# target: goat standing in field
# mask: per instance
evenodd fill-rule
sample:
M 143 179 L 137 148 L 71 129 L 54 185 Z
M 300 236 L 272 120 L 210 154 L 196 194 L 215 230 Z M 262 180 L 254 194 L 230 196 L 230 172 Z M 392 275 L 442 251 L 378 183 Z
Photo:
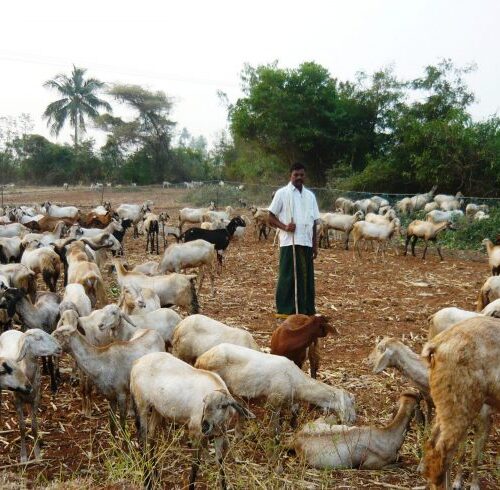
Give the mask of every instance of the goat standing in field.
M 447 473 L 455 451 L 486 402 L 495 410 L 500 410 L 500 369 L 498 363 L 500 352 L 500 327 L 497 319 L 477 317 L 466 320 L 439 334 L 425 345 L 422 352 L 430 367 L 429 371 L 430 391 L 436 410 L 435 422 L 430 438 L 426 443 L 425 460 L 425 473 L 433 489 L 444 489 L 446 485 Z
M 338 331 L 328 323 L 328 318 L 321 315 L 314 315 L 310 316 L 301 314 L 295 314 L 288 317 L 273 333 L 271 341 L 271 353 L 277 355 L 281 355 L 291 360 L 301 369 L 307 354 L 309 359 L 311 377 L 315 379 L 319 368 L 320 357 L 319 338 L 332 334 L 338 333 Z

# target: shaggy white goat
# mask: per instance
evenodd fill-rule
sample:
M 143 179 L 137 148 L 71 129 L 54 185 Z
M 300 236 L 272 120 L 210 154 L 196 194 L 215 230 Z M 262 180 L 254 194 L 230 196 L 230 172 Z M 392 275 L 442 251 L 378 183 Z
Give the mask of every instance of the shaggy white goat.
M 32 433 L 34 440 L 34 455 L 36 459 L 40 459 L 40 450 L 38 434 L 38 424 L 37 415 L 41 392 L 41 373 L 37 357 L 61 355 L 61 347 L 49 334 L 40 329 L 28 329 L 25 333 L 15 330 L 10 330 L 0 335 L 0 357 L 8 358 L 18 362 L 20 367 L 33 388 L 29 393 L 15 393 L 14 399 L 19 421 L 21 440 L 21 452 L 20 459 L 22 463 L 27 462 L 26 437 L 26 429 L 23 408 L 24 404 L 28 404 L 31 412 Z
M 172 344 L 173 348 L 172 352 L 178 358 L 191 364 L 195 362 L 198 357 L 216 345 L 223 343 L 227 343 L 239 345 L 255 350 L 260 349 L 250 333 L 242 329 L 228 326 L 218 321 L 201 314 L 196 314 L 183 319 L 176 327 Z
M 195 368 L 167 353 L 152 353 L 144 356 L 134 363 L 130 377 L 130 391 L 135 409 L 139 438 L 145 451 L 147 439 L 154 440 L 154 433 L 163 418 L 188 426 L 189 435 L 197 450 L 190 473 L 189 487 L 193 489 L 203 447 L 206 446 L 208 438 L 214 438 L 216 460 L 220 467 L 221 484 L 225 489 L 225 478 L 223 468 L 223 463 L 227 447 L 226 430 L 236 415 L 248 418 L 254 418 L 253 414 L 236 402 L 229 392 L 223 380 L 216 374 Z M 148 474 L 145 480 L 145 487 L 150 487 L 152 475 Z
M 135 361 L 144 355 L 153 352 L 164 352 L 164 342 L 159 333 L 153 330 L 147 330 L 139 337 L 128 342 L 120 341 L 111 343 L 102 347 L 92 345 L 77 331 L 77 327 L 68 324 L 59 326 L 52 334 L 59 342 L 65 351 L 69 352 L 75 360 L 78 366 L 88 377 L 91 382 L 108 400 L 110 407 L 110 429 L 114 435 L 116 427 L 114 415 L 118 405 L 120 424 L 124 428 L 130 381 L 130 372 Z
M 273 408 L 272 425 L 277 433 L 279 429 L 279 419 L 282 406 L 290 406 L 298 401 L 303 401 L 317 406 L 329 411 L 333 409 L 339 416 L 343 424 L 353 424 L 356 417 L 353 396 L 341 389 L 333 387 L 311 378 L 290 360 L 282 356 L 267 354 L 238 345 L 223 343 L 214 347 L 199 357 L 194 367 L 215 372 L 220 375 L 234 395 L 249 398 L 265 398 Z

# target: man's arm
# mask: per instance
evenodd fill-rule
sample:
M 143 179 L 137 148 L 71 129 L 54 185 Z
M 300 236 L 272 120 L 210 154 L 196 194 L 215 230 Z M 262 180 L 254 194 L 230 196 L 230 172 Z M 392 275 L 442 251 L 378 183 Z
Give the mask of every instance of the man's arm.
M 273 213 L 269 211 L 269 223 L 273 226 L 279 229 L 283 230 L 287 232 L 294 232 L 296 228 L 296 227 L 295 223 L 283 224 Z

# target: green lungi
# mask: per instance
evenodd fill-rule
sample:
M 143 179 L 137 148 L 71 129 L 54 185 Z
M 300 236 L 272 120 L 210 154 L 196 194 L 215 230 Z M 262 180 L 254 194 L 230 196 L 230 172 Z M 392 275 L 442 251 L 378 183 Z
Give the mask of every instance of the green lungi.
M 297 287 L 298 307 L 299 313 L 309 315 L 315 314 L 315 299 L 314 278 L 313 251 L 312 247 L 300 246 L 296 245 L 297 281 Z M 278 315 L 286 315 L 295 314 L 294 272 L 293 271 L 293 246 L 285 246 L 280 248 L 279 276 L 276 291 L 276 305 Z

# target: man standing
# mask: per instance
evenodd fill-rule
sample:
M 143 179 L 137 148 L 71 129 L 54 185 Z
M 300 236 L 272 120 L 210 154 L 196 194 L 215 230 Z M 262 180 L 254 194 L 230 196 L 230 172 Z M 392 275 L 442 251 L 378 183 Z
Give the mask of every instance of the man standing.
M 315 314 L 314 272 L 313 261 L 317 255 L 316 223 L 319 219 L 319 210 L 314 194 L 304 187 L 305 171 L 304 164 L 296 163 L 291 166 L 289 184 L 276 192 L 269 208 L 270 214 L 270 224 L 279 229 L 280 243 L 280 252 L 279 275 L 276 294 L 277 317 L 285 317 L 295 313 L 295 290 L 293 248 L 295 248 L 298 308 L 299 313 L 309 315 Z

